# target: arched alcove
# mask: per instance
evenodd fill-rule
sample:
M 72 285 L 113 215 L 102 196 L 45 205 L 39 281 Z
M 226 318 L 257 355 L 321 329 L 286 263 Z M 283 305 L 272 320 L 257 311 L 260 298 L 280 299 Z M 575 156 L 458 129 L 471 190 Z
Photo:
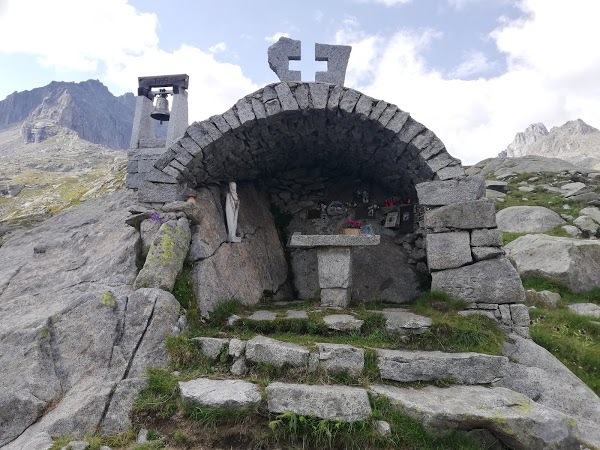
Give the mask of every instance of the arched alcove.
M 313 286 L 301 287 L 299 281 L 316 275 L 316 259 L 311 257 L 285 257 L 282 244 L 274 248 L 275 222 L 268 209 L 273 206 L 294 215 L 287 231 L 334 233 L 344 216 L 325 225 L 314 222 L 306 226 L 304 213 L 322 201 L 350 194 L 357 184 L 364 186 L 374 195 L 408 197 L 435 211 L 425 214 L 424 228 L 390 233 L 381 227 L 375 232 L 382 235 L 382 244 L 357 255 L 354 276 L 363 276 L 363 281 L 354 284 L 355 301 L 381 299 L 403 303 L 416 295 L 417 271 L 432 274 L 434 287 L 474 302 L 481 291 L 486 302 L 505 303 L 507 279 L 514 291 L 509 301 L 522 301 L 522 287 L 516 273 L 505 259 L 498 238 L 492 204 L 483 199 L 485 192 L 483 180 L 466 177 L 459 161 L 448 154 L 444 145 L 433 132 L 395 105 L 372 98 L 355 90 L 332 84 L 283 82 L 267 86 L 241 99 L 226 112 L 189 126 L 183 137 L 162 154 L 144 180 L 139 192 L 139 201 L 156 204 L 184 198 L 187 189 L 199 190 L 208 222 L 197 226 L 191 252 L 197 288 L 203 313 L 223 298 L 236 296 L 249 303 L 256 303 L 265 292 L 292 296 L 291 284 L 302 298 L 310 296 Z M 244 207 L 240 216 L 240 227 L 247 238 L 240 244 L 223 245 L 224 229 L 222 203 L 225 186 L 231 181 L 237 181 Z M 477 280 L 467 290 L 453 279 Z M 480 239 L 481 233 L 490 238 Z

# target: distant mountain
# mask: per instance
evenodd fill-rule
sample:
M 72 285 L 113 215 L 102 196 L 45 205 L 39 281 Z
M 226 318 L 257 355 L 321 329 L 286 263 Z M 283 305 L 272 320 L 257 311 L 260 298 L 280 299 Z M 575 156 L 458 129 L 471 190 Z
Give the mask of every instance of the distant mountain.
M 542 123 L 531 124 L 525 131 L 516 134 L 515 139 L 504 151 L 499 154 L 500 157 L 520 157 L 528 155 L 537 155 L 552 158 L 559 158 L 581 167 L 600 168 L 600 130 L 588 125 L 581 118 L 567 123 L 559 127 L 553 127 L 549 132 Z
M 0 129 L 12 128 L 21 123 L 21 135 L 25 142 L 43 142 L 49 138 L 63 133 L 65 129 L 74 131 L 80 138 L 90 142 L 118 149 L 128 148 L 129 144 L 135 106 L 135 96 L 129 93 L 116 97 L 99 80 L 89 80 L 81 83 L 67 82 L 53 82 L 43 87 L 21 92 L 14 92 L 0 102 Z

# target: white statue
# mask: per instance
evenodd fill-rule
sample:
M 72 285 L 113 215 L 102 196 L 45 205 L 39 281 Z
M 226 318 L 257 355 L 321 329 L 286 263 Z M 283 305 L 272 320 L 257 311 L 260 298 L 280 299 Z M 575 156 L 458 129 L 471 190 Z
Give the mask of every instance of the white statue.
M 240 205 L 240 201 L 236 190 L 237 186 L 235 182 L 229 182 L 229 190 L 226 197 L 225 208 L 227 227 L 228 234 L 226 242 L 235 243 L 241 242 L 241 238 L 236 235 L 238 216 Z

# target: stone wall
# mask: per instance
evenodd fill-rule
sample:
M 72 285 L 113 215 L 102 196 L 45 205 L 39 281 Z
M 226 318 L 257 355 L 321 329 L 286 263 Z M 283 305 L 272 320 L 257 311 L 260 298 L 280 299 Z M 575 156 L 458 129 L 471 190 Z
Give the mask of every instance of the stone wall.
M 528 337 L 529 316 L 524 305 L 525 293 L 518 273 L 504 255 L 501 232 L 497 229 L 494 202 L 485 198 L 485 184 L 483 179 L 478 177 L 467 177 L 460 180 L 434 181 L 417 184 L 416 188 L 420 204 L 430 208 L 425 213 L 422 224 L 424 228 L 427 258 L 432 278 L 432 289 L 446 292 L 455 298 L 463 299 L 468 302 L 468 311 L 464 314 L 482 314 L 499 321 L 503 327 Z

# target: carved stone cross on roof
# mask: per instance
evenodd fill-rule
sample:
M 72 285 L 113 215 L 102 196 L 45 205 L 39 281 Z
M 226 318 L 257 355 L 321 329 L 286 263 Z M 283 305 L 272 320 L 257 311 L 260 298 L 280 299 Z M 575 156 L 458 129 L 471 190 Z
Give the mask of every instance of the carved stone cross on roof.
M 315 77 L 315 81 L 343 85 L 348 62 L 352 46 L 321 44 L 315 43 L 315 61 L 327 61 L 327 71 L 323 72 L 316 72 Z M 289 67 L 291 60 L 301 60 L 301 41 L 290 39 L 282 36 L 279 40 L 268 48 L 268 60 L 270 68 L 276 73 L 281 81 L 294 81 L 298 82 L 302 81 L 300 71 L 291 71 Z

